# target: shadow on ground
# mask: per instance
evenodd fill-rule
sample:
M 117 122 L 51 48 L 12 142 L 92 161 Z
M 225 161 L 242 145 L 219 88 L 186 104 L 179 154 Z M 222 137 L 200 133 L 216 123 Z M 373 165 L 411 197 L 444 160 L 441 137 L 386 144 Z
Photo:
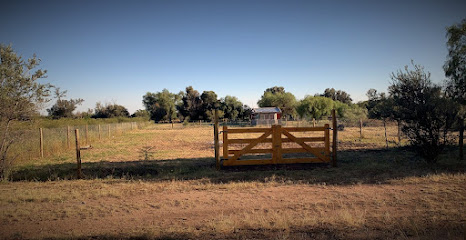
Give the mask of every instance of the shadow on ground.
M 338 151 L 338 167 L 334 168 L 327 164 L 303 164 L 256 166 L 247 166 L 223 168 L 219 171 L 215 170 L 214 158 L 202 158 L 163 160 L 131 161 L 125 162 L 101 162 L 83 163 L 83 173 L 85 179 L 140 179 L 150 181 L 179 180 L 192 180 L 203 179 L 215 183 L 243 182 L 254 181 L 265 182 L 270 181 L 297 182 L 315 184 L 369 184 L 384 183 L 388 180 L 413 176 L 424 176 L 429 174 L 465 172 L 466 168 L 466 162 L 455 160 L 456 153 L 454 149 L 450 149 L 447 154 L 442 155 L 436 164 L 427 164 L 421 159 L 409 148 L 393 148 L 389 149 L 357 150 Z M 19 169 L 13 172 L 10 178 L 13 181 L 50 181 L 76 178 L 76 163 L 60 163 Z

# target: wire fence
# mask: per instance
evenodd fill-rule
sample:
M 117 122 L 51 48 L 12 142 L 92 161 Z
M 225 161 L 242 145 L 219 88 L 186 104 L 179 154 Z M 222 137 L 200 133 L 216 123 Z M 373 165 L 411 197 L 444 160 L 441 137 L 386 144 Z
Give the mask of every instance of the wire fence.
M 118 123 L 91 125 L 70 126 L 57 128 L 44 128 L 12 131 L 10 134 L 10 139 L 13 139 L 13 143 L 10 147 L 9 151 L 10 155 L 17 160 L 30 160 L 43 157 L 59 156 L 60 155 L 75 150 L 75 129 L 79 129 L 79 136 L 82 145 L 91 145 L 98 142 L 108 140 L 129 131 L 146 127 L 151 122 L 126 122 L 122 123 Z

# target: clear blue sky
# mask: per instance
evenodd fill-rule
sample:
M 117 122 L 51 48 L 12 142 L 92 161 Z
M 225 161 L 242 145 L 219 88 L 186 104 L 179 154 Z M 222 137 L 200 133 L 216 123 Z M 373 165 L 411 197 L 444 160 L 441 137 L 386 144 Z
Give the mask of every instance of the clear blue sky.
M 466 18 L 466 1 L 269 1 L 265 0 L 231 1 L 35 1 L 7 0 L 0 3 L 0 43 L 13 45 L 14 49 L 24 57 L 28 57 L 35 53 L 42 59 L 42 68 L 49 70 L 47 81 L 68 91 L 68 98 L 83 98 L 85 101 L 79 110 L 94 108 L 96 102 L 115 102 L 125 106 L 132 112 L 142 108 L 142 96 L 147 92 L 157 92 L 165 88 L 176 93 L 191 85 L 198 91 L 213 90 L 221 97 L 228 95 L 237 96 L 243 103 L 254 107 L 265 89 L 276 85 L 282 86 L 298 98 L 323 92 L 325 88 L 331 87 L 348 92 L 355 101 L 366 100 L 365 93 L 370 87 L 385 92 L 390 82 L 390 74 L 409 64 L 412 59 L 432 73 L 432 81 L 441 82 L 444 78 L 442 67 L 447 54 L 445 28 Z

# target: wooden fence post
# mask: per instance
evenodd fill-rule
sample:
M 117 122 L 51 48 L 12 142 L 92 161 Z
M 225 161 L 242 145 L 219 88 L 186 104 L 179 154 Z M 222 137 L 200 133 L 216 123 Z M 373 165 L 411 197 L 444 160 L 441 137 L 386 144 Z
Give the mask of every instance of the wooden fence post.
M 101 126 L 99 123 L 98 127 L 98 131 L 99 141 L 101 140 Z
M 316 125 L 316 123 L 315 118 L 312 119 L 313 123 L 313 127 L 317 126 Z
M 111 135 L 110 124 L 108 124 L 108 136 L 110 139 Z
M 332 125 L 333 129 L 332 154 L 333 156 L 332 161 L 332 165 L 333 167 L 337 167 L 337 130 L 338 132 L 337 125 L 337 121 L 335 109 L 333 109 L 332 112 Z
M 362 125 L 363 127 L 362 119 L 359 120 L 360 130 L 360 139 L 362 139 Z
M 75 134 L 76 146 L 76 150 L 77 168 L 77 178 L 80 179 L 82 178 L 81 162 L 81 158 L 79 138 L 79 129 L 75 129 Z
M 44 146 L 43 137 L 43 129 L 41 128 L 39 128 L 40 137 L 39 141 L 40 139 L 40 157 L 43 158 L 44 156 L 44 149 L 43 144 Z
M 220 168 L 220 164 L 219 147 L 219 133 L 218 129 L 219 129 L 218 115 L 218 111 L 216 108 L 214 115 L 214 143 L 215 153 L 216 169 L 219 170 Z
M 66 133 L 67 137 L 67 144 L 69 150 L 71 147 L 70 133 L 71 129 L 70 131 L 70 126 L 67 126 L 67 135 Z
M 85 140 L 87 146 L 89 144 L 88 137 L 88 126 L 86 123 L 85 130 Z

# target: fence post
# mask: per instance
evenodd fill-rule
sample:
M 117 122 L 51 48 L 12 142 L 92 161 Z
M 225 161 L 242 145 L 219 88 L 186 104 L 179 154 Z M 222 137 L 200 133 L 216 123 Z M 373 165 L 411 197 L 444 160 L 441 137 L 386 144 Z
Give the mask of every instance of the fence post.
M 99 141 L 101 140 L 101 126 L 99 123 L 98 127 L 98 131 Z
M 71 147 L 70 133 L 71 129 L 70 131 L 70 126 L 67 126 L 67 145 L 69 150 Z
M 43 129 L 41 128 L 39 128 L 40 137 L 39 141 L 40 139 L 40 157 L 42 158 L 44 157 L 44 153 L 43 146 L 44 145 L 43 138 Z
M 316 123 L 315 118 L 312 119 L 313 123 L 313 127 L 317 126 L 316 125 Z
M 86 123 L 85 130 L 85 139 L 86 145 L 89 145 L 88 136 L 88 126 Z
M 108 124 L 108 138 L 110 138 L 111 137 L 110 124 Z
M 333 137 L 332 148 L 332 156 L 333 154 L 332 162 L 332 166 L 335 167 L 337 166 L 337 131 L 338 133 L 337 125 L 337 121 L 335 109 L 333 109 L 332 112 Z
M 219 133 L 218 129 L 219 129 L 218 115 L 218 111 L 216 108 L 214 115 L 214 143 L 215 153 L 216 169 L 219 170 L 220 168 L 220 164 L 219 147 Z
M 359 120 L 360 130 L 360 139 L 362 139 L 362 125 L 363 127 L 362 119 Z
M 227 160 L 229 156 L 228 151 L 228 128 L 225 124 L 223 127 L 223 159 L 226 160 Z
M 325 124 L 324 127 L 324 144 L 325 154 L 329 161 L 331 161 L 330 160 L 332 156 L 330 150 L 330 132 L 330 128 L 329 124 Z
M 80 179 L 82 178 L 81 161 L 80 145 L 79 140 L 79 129 L 75 129 L 75 134 L 76 146 L 76 150 L 77 168 L 77 178 Z
M 281 125 L 272 125 L 272 150 L 273 148 L 272 157 L 272 161 L 274 164 L 281 163 L 282 161 L 282 150 L 281 152 L 282 145 L 281 136 L 282 134 L 281 129 Z

